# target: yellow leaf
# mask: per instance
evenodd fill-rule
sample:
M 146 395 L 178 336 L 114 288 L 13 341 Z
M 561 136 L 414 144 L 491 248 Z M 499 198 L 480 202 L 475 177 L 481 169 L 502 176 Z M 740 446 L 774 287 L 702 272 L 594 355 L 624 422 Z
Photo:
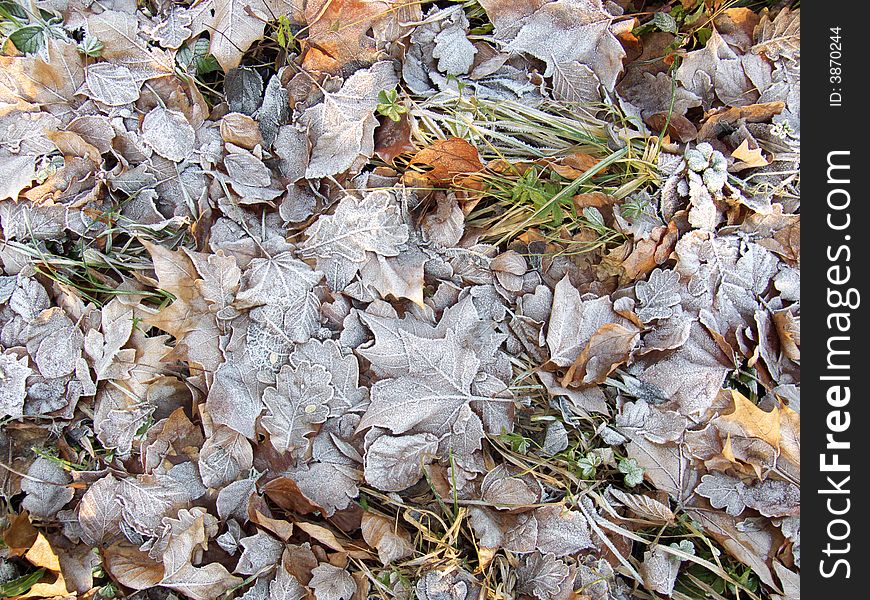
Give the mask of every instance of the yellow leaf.
M 774 448 L 779 449 L 781 436 L 780 427 L 781 413 L 779 408 L 769 412 L 764 411 L 736 390 L 731 390 L 735 408 L 732 413 L 720 416 L 717 420 L 717 426 L 721 431 L 746 437 L 761 439 Z
M 60 562 L 57 555 L 47 539 L 42 533 L 38 533 L 36 539 L 24 557 L 36 567 L 44 568 L 57 576 L 53 583 L 38 583 L 32 586 L 27 593 L 17 597 L 22 598 L 46 598 L 58 596 L 66 596 L 70 594 L 61 571 Z
M 750 149 L 749 146 L 749 140 L 745 139 L 732 153 L 732 157 L 744 163 L 748 167 L 761 167 L 769 164 L 766 158 L 764 157 L 760 148 Z

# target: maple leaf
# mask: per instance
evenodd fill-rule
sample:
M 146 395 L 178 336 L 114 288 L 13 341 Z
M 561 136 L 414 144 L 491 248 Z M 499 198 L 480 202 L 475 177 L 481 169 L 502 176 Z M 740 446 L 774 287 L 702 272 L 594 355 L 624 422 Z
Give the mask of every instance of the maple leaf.
M 399 378 L 379 381 L 371 389 L 372 400 L 360 424 L 360 429 L 374 426 L 383 427 L 397 434 L 414 429 L 438 435 L 447 432 L 450 423 L 461 406 L 474 400 L 488 401 L 488 398 L 474 395 L 471 391 L 471 384 L 476 374 L 480 363 L 470 350 L 460 345 L 458 336 L 449 330 L 444 339 L 430 340 L 399 331 L 399 335 L 409 352 L 409 374 Z
M 544 61 L 547 66 L 544 76 L 554 78 L 554 85 L 557 89 L 578 88 L 575 72 L 587 72 L 580 96 L 587 94 L 587 88 L 596 96 L 599 81 L 609 92 L 613 90 L 618 75 L 622 68 L 623 48 L 611 30 L 612 16 L 605 11 L 600 0 L 555 0 L 550 2 L 536 3 L 534 11 L 507 31 L 497 27 L 496 38 L 506 42 L 505 50 L 511 52 L 526 52 Z M 570 97 L 578 92 L 567 93 L 563 91 L 560 95 Z M 494 5 L 487 12 L 492 13 Z
M 367 257 L 367 251 L 384 256 L 398 256 L 399 246 L 408 240 L 408 227 L 403 223 L 397 206 L 391 194 L 385 191 L 376 191 L 367 194 L 360 200 L 350 196 L 343 197 L 332 215 L 321 216 L 308 230 L 308 237 L 301 247 L 304 256 L 316 258 L 319 271 L 323 271 L 331 287 L 338 290 L 345 288 Z
M 352 169 L 359 170 L 360 158 L 368 159 L 374 154 L 374 132 L 378 122 L 373 113 L 378 104 L 378 92 L 394 89 L 398 82 L 392 62 L 380 60 L 369 68 L 357 71 L 346 80 L 338 91 L 324 93 L 323 102 L 305 110 L 299 121 L 307 127 L 312 144 L 310 160 L 304 177 L 311 179 L 333 175 Z

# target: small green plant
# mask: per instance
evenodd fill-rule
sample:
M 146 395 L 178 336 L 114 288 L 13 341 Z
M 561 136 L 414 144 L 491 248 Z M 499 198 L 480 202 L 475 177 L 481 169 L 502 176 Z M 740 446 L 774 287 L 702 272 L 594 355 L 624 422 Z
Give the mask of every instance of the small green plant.
M 103 43 L 98 39 L 88 34 L 83 39 L 77 46 L 79 52 L 84 55 L 89 57 L 96 58 L 101 55 L 104 47 Z
M 533 440 L 516 432 L 509 433 L 504 433 L 498 436 L 499 441 L 510 447 L 513 452 L 520 454 L 526 454 L 529 450 L 534 442 Z
M 45 50 L 49 39 L 69 40 L 69 36 L 64 28 L 62 18 L 39 8 L 36 13 L 31 12 L 16 2 L 5 0 L 0 3 L 0 33 L 4 38 L 3 43 L 12 42 L 16 49 L 27 54 L 38 53 Z
M 629 487 L 634 487 L 640 484 L 643 480 L 644 471 L 642 467 L 640 467 L 636 460 L 632 458 L 628 458 L 619 460 L 618 467 L 619 472 L 624 474 L 624 484 Z
M 289 15 L 280 15 L 277 20 L 275 28 L 275 40 L 282 49 L 289 52 L 294 46 L 296 42 L 296 34 L 293 30 L 293 23 Z
M 597 469 L 603 462 L 599 454 L 590 453 L 577 460 L 578 471 L 583 479 L 594 479 L 596 474 Z
M 181 47 L 176 56 L 176 64 L 186 73 L 200 77 L 220 70 L 220 66 L 215 58 L 210 52 L 210 44 L 207 38 L 201 37 L 191 44 L 191 42 Z
M 378 94 L 378 98 L 377 113 L 387 117 L 396 122 L 400 121 L 401 115 L 407 113 L 409 109 L 399 102 L 397 90 L 381 90 Z

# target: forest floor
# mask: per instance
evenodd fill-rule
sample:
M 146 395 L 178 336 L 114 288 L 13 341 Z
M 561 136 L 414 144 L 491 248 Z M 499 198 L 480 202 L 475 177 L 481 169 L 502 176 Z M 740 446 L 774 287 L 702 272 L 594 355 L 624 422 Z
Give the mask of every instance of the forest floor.
M 0 0 L 0 449 L 0 597 L 63 598 L 358 600 L 365 598 L 440 600 L 798 599 L 800 555 L 800 2 L 755 1 L 449 0 Z

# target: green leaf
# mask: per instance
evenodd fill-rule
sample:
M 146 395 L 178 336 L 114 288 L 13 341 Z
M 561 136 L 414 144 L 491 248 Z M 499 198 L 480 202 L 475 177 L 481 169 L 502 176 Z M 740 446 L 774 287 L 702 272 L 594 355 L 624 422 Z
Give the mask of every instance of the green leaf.
M 671 14 L 663 12 L 656 12 L 653 18 L 653 22 L 658 29 L 668 33 L 677 34 L 679 29 L 676 21 Z
M 78 46 L 78 49 L 81 54 L 94 58 L 99 57 L 104 47 L 102 42 L 97 38 L 87 34 Z
M 27 14 L 23 7 L 16 3 L 8 0 L 0 1 L 0 17 L 11 20 L 16 19 L 27 19 Z
M 38 52 L 44 48 L 46 43 L 45 32 L 42 26 L 38 25 L 28 25 L 18 29 L 8 37 L 19 51 L 30 54 Z
M 699 46 L 705 46 L 712 35 L 712 29 L 708 27 L 703 27 L 698 29 L 695 33 Z
M 36 583 L 40 580 L 46 570 L 42 568 L 33 572 L 9 581 L 0 586 L 0 597 L 6 598 L 9 597 L 16 597 L 25 594 Z
M 630 487 L 634 487 L 643 481 L 644 470 L 639 465 L 635 459 L 624 459 L 619 461 L 618 470 L 625 475 L 624 480 L 626 486 Z

